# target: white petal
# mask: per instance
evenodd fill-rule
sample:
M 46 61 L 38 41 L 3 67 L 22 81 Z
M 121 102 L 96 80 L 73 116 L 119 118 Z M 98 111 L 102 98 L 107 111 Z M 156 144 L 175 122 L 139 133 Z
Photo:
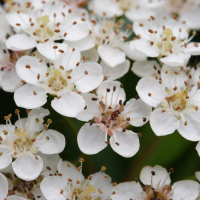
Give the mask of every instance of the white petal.
M 78 145 L 81 151 L 86 154 L 90 155 L 95 154 L 99 152 L 104 149 L 107 145 L 105 142 L 105 132 L 98 127 L 94 124 L 90 126 L 90 125 L 86 123 L 86 124 L 83 125 L 78 134 L 77 141 L 78 139 Z
M 172 90 L 175 86 L 177 87 L 177 91 L 182 90 L 180 89 L 185 88 L 185 86 L 184 82 L 188 80 L 188 76 L 181 70 L 181 67 L 172 67 L 164 65 L 161 72 L 161 77 L 163 85 L 172 91 Z M 178 74 L 174 74 L 177 72 L 178 72 Z
M 43 195 L 41 190 L 40 187 L 37 187 L 35 190 L 35 200 L 47 200 L 43 197 L 45 196 Z M 38 197 L 39 197 L 39 198 L 38 199 Z
M 61 56 L 61 52 L 60 54 L 59 50 L 63 50 L 65 52 L 68 48 L 68 46 L 66 44 L 62 43 L 56 43 L 52 41 L 47 41 L 49 42 L 41 43 L 37 44 L 37 49 L 42 55 L 51 60 L 55 60 L 59 58 Z M 57 49 L 53 49 L 54 45 L 55 46 L 59 47 Z
M 197 150 L 199 157 L 200 155 L 200 143 L 199 141 L 196 147 L 196 151 Z
M 115 136 L 111 136 L 110 140 L 110 144 L 113 150 L 119 154 L 120 155 L 127 158 L 134 156 L 138 151 L 140 146 L 139 139 L 136 133 L 127 130 L 126 132 L 114 132 Z M 119 145 L 115 144 L 118 143 Z
M 157 107 L 158 104 L 165 101 L 165 97 L 169 95 L 165 92 L 163 87 L 162 84 L 159 83 L 159 80 L 157 80 L 154 78 L 148 77 L 150 78 L 145 77 L 145 78 L 140 79 L 136 87 L 136 89 L 141 99 L 146 103 L 151 106 L 156 107 Z
M 18 75 L 21 79 L 26 81 L 27 83 L 34 84 L 38 84 L 38 82 L 44 80 L 46 76 L 47 68 L 46 64 L 42 63 L 42 65 L 37 58 L 29 56 L 23 56 L 17 61 L 16 66 L 16 70 Z M 30 65 L 31 68 L 26 68 L 26 65 Z M 39 80 L 37 79 L 38 75 L 39 74 L 40 74 L 40 78 Z
M 143 194 L 143 190 L 140 184 L 135 182 L 136 181 L 131 181 L 133 182 L 127 182 L 118 184 L 118 185 L 113 187 L 111 198 L 113 200 L 129 200 L 131 199 L 142 200 L 144 199 Z
M 66 200 L 65 193 L 66 195 L 65 190 L 66 186 L 65 182 L 64 182 L 62 177 L 56 176 L 49 176 L 45 178 L 44 178 L 40 185 L 41 190 L 45 198 L 49 200 Z M 63 194 L 60 194 L 60 193 L 62 189 L 64 190 Z
M 142 99 L 135 100 L 137 99 L 132 99 L 128 101 L 125 106 L 124 109 L 123 113 L 124 113 L 126 118 L 130 118 L 130 119 L 129 123 L 134 126 L 138 127 L 143 125 L 147 122 L 148 122 L 152 108 L 141 100 Z M 143 119 L 145 118 L 146 120 Z
M 122 50 L 126 55 L 129 59 L 134 60 L 146 60 L 147 58 L 146 54 L 143 53 L 135 49 L 136 50 L 131 50 L 129 45 L 130 44 L 126 43 L 124 44 L 120 47 Z
M 6 47 L 11 50 L 16 51 L 26 50 L 31 49 L 35 47 L 36 47 L 37 43 L 36 43 L 35 39 L 31 38 L 31 37 L 24 34 L 18 34 L 14 35 L 7 39 L 5 45 L 6 43 Z
M 46 92 L 43 88 L 37 86 L 26 84 L 25 84 L 17 90 L 14 94 L 14 99 L 17 106 L 29 109 L 31 109 L 43 106 L 47 101 L 47 97 Z M 37 94 L 38 95 L 34 95 L 34 90 Z
M 195 175 L 197 180 L 200 181 L 200 171 L 196 172 L 195 171 Z
M 107 65 L 106 65 L 102 60 L 100 64 L 102 67 L 103 73 L 106 78 L 107 76 L 107 80 L 114 80 L 119 78 L 123 76 L 128 72 L 130 64 L 130 61 L 129 60 L 125 60 L 125 62 L 124 62 L 121 64 L 120 64 L 113 68 L 114 67 L 110 67 Z
M 78 41 L 73 42 L 69 41 L 65 42 L 70 46 L 68 47 L 78 47 L 80 51 L 85 51 L 90 49 L 94 47 L 95 47 L 95 43 L 93 41 L 90 37 L 87 37 L 83 39 Z
M 92 62 L 88 63 L 84 63 L 78 66 L 78 67 L 72 77 L 73 77 L 74 83 L 76 85 L 76 89 L 84 93 L 92 91 L 92 90 L 97 88 L 102 82 L 104 77 L 103 75 L 101 66 L 98 63 Z M 87 75 L 85 74 L 87 71 Z
M 124 62 L 125 61 L 125 57 L 126 57 L 125 53 L 118 49 L 113 48 L 108 46 L 104 46 L 100 45 L 98 48 L 98 52 L 101 58 L 105 63 L 111 67 L 114 67 Z
M 142 39 L 139 39 L 135 40 L 131 42 L 130 43 L 130 48 L 131 50 L 135 50 L 135 49 L 145 54 L 149 57 L 157 57 L 159 54 L 156 48 L 155 46 L 154 48 L 155 43 L 154 45 L 150 45 L 150 42 Z
M 4 153 L 0 156 L 0 169 L 2 169 L 8 167 L 9 165 L 12 161 L 12 155 L 11 157 L 12 153 L 8 148 L 7 148 L 2 145 L 0 145 L 0 152 Z
M 178 54 L 171 54 L 166 57 L 160 59 L 160 61 L 167 65 L 174 67 L 177 66 L 184 66 L 189 60 L 191 56 L 190 54 L 186 53 L 180 53 Z
M 88 93 L 84 93 L 86 94 L 81 94 L 81 95 L 84 99 L 86 103 L 87 109 L 85 109 L 79 113 L 78 114 L 76 117 L 78 120 L 84 121 L 88 121 L 94 118 L 94 117 L 99 115 L 99 101 L 93 101 L 92 98 L 96 98 L 98 97 L 94 94 Z
M 84 180 L 84 177 L 82 173 L 78 171 L 76 167 L 70 162 L 68 161 L 63 161 L 61 158 L 60 161 L 59 161 L 57 166 L 58 170 L 58 172 L 62 174 L 65 181 L 66 181 L 67 183 L 68 179 L 72 179 L 72 184 L 76 184 L 77 181 L 81 181 L 80 182 Z M 68 167 L 67 164 L 68 162 L 71 166 L 72 167 Z
M 49 129 L 44 133 L 43 137 L 40 138 L 39 141 L 36 141 L 38 143 L 39 151 L 40 151 L 45 154 L 53 154 L 60 153 L 64 150 L 65 144 L 65 138 L 63 134 L 59 133 L 60 132 L 53 130 Z M 49 140 L 46 140 L 47 135 L 49 138 Z M 35 139 L 37 140 L 37 138 Z
M 150 61 L 135 61 L 132 66 L 131 70 L 138 76 L 141 77 L 151 77 L 156 75 L 159 79 L 160 77 L 160 72 L 161 68 L 159 64 L 157 64 L 159 63 L 153 60 Z M 155 68 L 156 66 L 156 70 Z
M 85 56 L 85 62 L 98 62 L 99 58 L 99 55 L 97 50 L 95 49 L 97 48 L 92 48 L 86 51 L 82 51 L 81 53 L 82 57 Z
M 200 55 L 200 43 L 197 43 L 191 42 L 186 46 L 188 47 L 183 50 L 185 51 L 183 52 L 188 53 L 192 55 Z
M 36 179 L 40 174 L 43 168 L 43 162 L 39 155 L 36 157 L 33 155 L 26 154 L 18 158 L 13 162 L 12 163 L 13 170 L 18 177 L 24 180 L 26 180 L 28 181 Z
M 153 186 L 155 189 L 160 181 L 161 186 L 166 178 L 168 179 L 166 180 L 165 184 L 168 185 L 171 183 L 171 180 L 166 169 L 158 165 L 153 166 L 155 167 L 147 166 L 143 167 L 140 173 L 140 178 L 141 182 L 145 185 L 151 185 L 151 179 L 153 179 Z M 151 173 L 152 171 L 155 172 L 155 176 L 152 177 L 152 173 Z
M 43 167 L 42 172 L 44 172 L 40 175 L 43 175 L 45 177 L 50 175 L 51 174 L 55 174 L 57 171 L 57 165 L 60 159 L 60 158 L 59 154 L 47 155 L 41 153 L 37 154 L 40 156 L 43 161 Z M 48 169 L 47 171 L 47 167 L 51 167 Z
M 0 186 L 1 184 L 0 191 L 0 199 L 2 199 L 2 200 L 6 198 L 8 191 L 8 182 L 5 176 L 1 173 L 0 174 Z
M 183 114 L 183 116 L 180 121 L 180 126 L 178 130 L 181 135 L 186 139 L 192 141 L 199 141 L 200 139 L 200 113 L 199 109 L 197 112 L 195 109 L 187 109 Z M 185 127 L 185 121 L 187 121 L 187 125 Z
M 52 100 L 51 105 L 55 111 L 56 111 L 61 114 L 65 116 L 72 117 L 76 117 L 77 114 L 84 109 L 85 105 L 85 101 L 84 101 L 83 97 L 78 94 L 74 92 L 68 92 L 64 94 L 62 94 L 60 99 L 54 98 L 54 100 Z
M 199 194 L 199 188 L 200 186 L 198 182 L 191 180 L 183 180 L 185 181 L 180 181 L 173 184 L 172 189 L 173 191 L 174 189 L 173 200 L 193 200 L 197 198 Z
M 123 104 L 123 101 L 124 103 L 126 96 L 125 98 L 125 93 L 124 89 L 120 87 L 121 83 L 117 81 L 113 81 L 107 80 L 108 81 L 104 81 L 99 87 L 97 93 L 100 101 L 103 101 L 107 105 L 112 107 L 114 105 L 118 104 L 121 99 Z M 116 90 L 114 92 L 113 89 L 115 86 Z M 107 92 L 107 89 L 110 89 L 110 92 Z
M 20 78 L 19 77 L 16 72 L 16 70 L 8 70 L 10 71 L 6 71 L 2 77 L 2 80 L 1 85 L 3 90 L 9 92 L 14 92 L 21 86 L 22 86 L 23 83 L 22 83 Z
M 150 124 L 152 129 L 157 136 L 162 136 L 167 135 L 173 133 L 177 128 L 178 130 L 179 125 L 179 121 L 176 117 L 173 112 L 170 108 L 166 109 L 166 111 L 164 112 L 162 112 L 163 109 L 159 107 L 160 108 L 156 108 L 152 113 L 150 117 Z

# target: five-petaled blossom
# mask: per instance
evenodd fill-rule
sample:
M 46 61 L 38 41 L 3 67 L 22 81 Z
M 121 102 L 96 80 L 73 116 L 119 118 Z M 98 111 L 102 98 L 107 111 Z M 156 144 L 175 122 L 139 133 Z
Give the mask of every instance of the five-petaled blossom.
M 65 140 L 64 136 L 60 133 L 54 130 L 48 129 L 48 125 L 53 121 L 49 120 L 47 122 L 43 127 L 43 118 L 49 114 L 48 110 L 41 108 L 31 110 L 27 118 L 20 119 L 19 110 L 16 110 L 16 114 L 18 115 L 19 119 L 13 126 L 10 121 L 11 115 L 5 116 L 6 125 L 0 125 L 0 169 L 6 168 L 8 166 L 12 163 L 12 167 L 15 174 L 20 178 L 24 180 L 33 180 L 37 178 L 40 174 L 43 168 L 43 162 L 42 158 L 37 154 L 40 152 L 44 154 L 54 154 L 62 152 L 65 146 Z
M 168 173 L 166 169 L 158 165 L 154 166 L 155 167 L 148 166 L 144 167 L 141 171 L 140 176 L 141 183 L 142 182 L 145 186 L 142 188 L 137 178 L 136 181 L 121 183 L 114 187 L 113 186 L 113 191 L 111 197 L 112 200 L 120 200 L 118 199 L 128 200 L 132 199 L 137 200 L 189 200 L 194 200 L 198 197 L 199 191 L 199 186 L 200 186 L 198 182 L 190 180 L 179 181 L 174 183 L 172 186 L 170 185 L 171 181 L 169 174 L 172 173 L 173 169 L 171 168 L 169 173 Z
M 159 136 L 167 135 L 173 133 L 177 129 L 182 136 L 188 140 L 195 141 L 200 141 L 200 110 L 198 109 L 200 105 L 200 97 L 199 82 L 196 82 L 196 84 L 189 86 L 188 81 L 189 77 L 185 73 L 182 68 L 172 68 L 168 66 L 163 66 L 161 73 L 161 80 L 154 78 L 143 78 L 137 83 L 136 89 L 141 99 L 149 105 L 155 108 L 150 117 L 150 123 L 151 127 L 156 135 Z
M 0 191 L 0 199 L 3 200 L 26 200 L 25 198 L 14 195 L 12 196 L 8 196 L 9 192 L 8 194 L 8 189 L 9 187 L 8 182 L 5 176 L 1 173 L 0 174 L 0 186 L 1 184 Z
M 80 130 L 78 134 L 78 144 L 81 151 L 87 154 L 95 154 L 99 152 L 105 148 L 109 142 L 107 142 L 107 136 L 110 136 L 110 144 L 113 150 L 122 156 L 127 157 L 131 157 L 136 154 L 139 149 L 139 139 L 137 133 L 125 129 L 130 125 L 138 127 L 144 125 L 149 119 L 151 111 L 151 107 L 146 104 L 140 99 L 131 99 L 124 106 L 123 103 L 125 100 L 125 94 L 123 86 L 120 82 L 116 81 L 108 81 L 103 82 L 99 87 L 97 91 L 97 96 L 93 94 L 87 94 L 83 96 L 86 101 L 86 105 L 85 110 L 80 113 L 77 117 L 80 120 L 87 121 L 93 119 L 90 123 L 86 123 Z
M 193 31 L 193 36 L 189 37 L 190 32 L 187 28 L 186 24 L 179 23 L 175 20 L 164 20 L 161 24 L 157 25 L 156 20 L 154 23 L 154 18 L 151 19 L 153 20 L 147 21 L 135 22 L 133 28 L 136 35 L 140 38 L 130 42 L 130 46 L 131 50 L 136 50 L 141 52 L 145 54 L 149 57 L 156 57 L 163 63 L 170 66 L 181 66 L 187 64 L 192 54 L 193 55 L 200 55 L 200 43 L 190 42 L 195 34 L 197 33 Z
M 109 175 L 105 174 L 105 167 L 102 167 L 102 171 L 96 173 L 91 175 L 86 179 L 84 177 L 82 173 L 82 164 L 77 168 L 70 162 L 60 160 L 58 164 L 58 171 L 57 176 L 51 176 L 44 178 L 41 184 L 41 190 L 45 198 L 49 200 L 84 200 L 82 199 L 89 200 L 102 200 L 109 199 L 111 194 L 112 188 L 111 179 Z
M 61 50 L 62 54 L 54 57 L 57 59 L 49 63 L 50 67 L 47 67 L 46 62 L 42 60 L 39 61 L 36 57 L 26 56 L 19 59 L 16 65 L 16 69 L 19 76 L 23 81 L 27 83 L 21 87 L 15 92 L 14 97 L 15 101 L 18 106 L 30 109 L 40 107 L 46 103 L 47 94 L 51 94 L 57 96 L 51 102 L 51 107 L 59 113 L 66 116 L 72 117 L 76 117 L 77 114 L 85 108 L 85 102 L 83 98 L 80 94 L 89 92 L 98 87 L 103 80 L 103 75 L 101 66 L 97 63 L 93 62 L 86 63 L 82 63 L 80 51 L 77 49 L 73 48 L 65 51 Z M 51 50 L 56 54 L 59 44 L 49 49 L 50 55 L 52 55 Z

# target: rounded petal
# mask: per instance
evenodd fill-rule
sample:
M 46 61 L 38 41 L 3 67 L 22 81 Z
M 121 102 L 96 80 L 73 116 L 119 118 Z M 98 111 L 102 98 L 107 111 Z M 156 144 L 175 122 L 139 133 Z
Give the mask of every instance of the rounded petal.
M 111 67 L 115 67 L 120 64 L 124 62 L 125 61 L 125 57 L 126 57 L 125 53 L 118 49 L 113 48 L 108 46 L 104 46 L 100 45 L 97 50 L 98 50 L 99 55 L 104 62 L 109 66 Z
M 8 189 L 8 182 L 5 176 L 1 173 L 0 174 L 0 186 L 1 184 L 0 191 L 0 199 L 2 199 L 2 200 L 6 198 L 7 197 Z
M 65 194 L 66 196 L 65 190 L 66 186 L 65 182 L 64 182 L 62 177 L 58 176 L 49 176 L 45 178 L 44 178 L 40 185 L 40 186 L 42 193 L 46 199 L 51 200 L 66 200 Z M 60 194 L 60 193 L 62 189 L 64 190 L 63 194 Z
M 179 125 L 179 121 L 176 117 L 172 110 L 169 108 L 164 112 L 162 111 L 163 109 L 159 107 L 160 108 L 156 108 L 152 113 L 150 117 L 150 124 L 152 129 L 157 136 L 162 136 L 167 135 L 173 133 L 177 128 L 178 130 Z
M 48 155 L 40 153 L 38 155 L 40 156 L 43 161 L 43 167 L 42 172 L 44 172 L 40 175 L 43 175 L 45 177 L 50 175 L 51 174 L 55 174 L 57 171 L 57 165 L 60 159 L 60 158 L 59 154 Z M 48 166 L 48 171 L 47 169 Z
M 152 61 L 135 61 L 133 64 L 131 69 L 137 76 L 142 77 L 149 77 L 158 76 L 156 77 L 160 78 L 160 72 L 161 68 L 159 64 L 154 60 L 150 60 Z
M 165 101 L 165 97 L 168 96 L 167 92 L 165 92 L 165 90 L 162 85 L 162 84 L 159 83 L 159 80 L 157 80 L 154 78 L 148 77 L 150 78 L 145 77 L 145 78 L 140 79 L 136 87 L 136 89 L 141 99 L 146 103 L 151 106 L 156 107 L 157 107 L 158 104 Z
M 131 41 L 130 44 L 130 48 L 131 50 L 135 50 L 135 49 L 145 54 L 149 57 L 158 57 L 159 54 L 157 50 L 154 46 L 155 45 L 150 45 L 150 42 L 142 39 L 136 39 L 138 40 Z
M 12 155 L 11 157 L 12 152 L 7 148 L 2 145 L 0 145 L 0 152 L 3 153 L 0 157 L 0 169 L 2 169 L 8 167 L 12 161 Z
M 77 71 L 76 69 L 75 73 L 73 77 L 75 86 L 76 85 L 76 90 L 80 91 L 84 93 L 89 92 L 96 88 L 100 85 L 103 80 L 104 76 L 103 75 L 101 66 L 98 63 L 92 62 L 88 63 L 84 63 L 78 66 Z
M 23 56 L 17 61 L 16 66 L 16 70 L 18 75 L 21 79 L 26 81 L 27 83 L 34 84 L 38 84 L 40 80 L 41 81 L 44 80 L 46 77 L 47 68 L 46 64 L 42 63 L 42 65 L 37 58 L 29 56 Z M 40 78 L 38 81 L 38 74 L 40 74 Z M 26 65 L 29 65 L 30 67 L 31 68 L 27 68 Z
M 121 83 L 117 81 L 113 81 L 107 80 L 108 81 L 104 81 L 99 87 L 97 91 L 98 96 L 100 101 L 102 101 L 107 105 L 112 107 L 114 105 L 118 104 L 121 99 L 123 104 L 123 101 L 124 103 L 126 97 L 125 96 L 125 92 L 123 88 L 120 87 Z M 110 92 L 107 92 L 107 89 L 110 89 Z
M 76 184 L 77 181 L 81 181 L 80 182 L 84 180 L 84 178 L 83 174 L 79 171 L 77 169 L 73 164 L 68 161 L 63 161 L 61 158 L 57 165 L 58 172 L 62 174 L 64 176 L 62 176 L 67 183 L 68 179 L 72 179 L 72 184 Z M 71 166 L 72 167 L 68 167 L 68 162 Z
M 7 48 L 14 51 L 19 51 L 31 49 L 37 46 L 36 40 L 31 37 L 24 34 L 17 34 L 15 35 L 14 35 L 7 39 L 5 43 Z
M 56 43 L 52 41 L 47 41 L 49 42 L 41 43 L 37 44 L 37 49 L 39 52 L 40 53 L 47 58 L 51 60 L 55 60 L 59 58 L 61 56 L 61 52 L 58 51 L 61 50 L 66 51 L 68 49 L 68 45 L 63 43 Z M 55 46 L 59 47 L 57 49 L 53 49 L 54 45 Z
M 118 185 L 113 187 L 112 192 L 113 190 L 111 197 L 112 200 L 128 200 L 133 199 L 142 200 L 144 199 L 143 194 L 143 190 L 140 184 L 135 182 L 136 181 L 131 181 L 133 182 L 127 182 L 118 184 Z
M 122 47 L 120 47 L 122 50 L 126 55 L 129 59 L 138 61 L 141 60 L 146 60 L 147 58 L 146 54 L 143 53 L 135 49 L 136 50 L 131 50 L 130 47 L 131 46 L 127 43 L 124 44 L 120 46 Z
M 191 180 L 186 180 L 182 181 L 179 181 L 173 184 L 172 189 L 174 192 L 173 196 L 173 200 L 193 200 L 197 198 L 199 194 L 199 188 L 200 186 L 198 182 Z
M 16 72 L 16 70 L 11 70 L 7 71 L 3 74 L 2 79 L 1 85 L 3 90 L 9 92 L 14 92 L 21 86 L 22 86 L 23 83 L 22 83 L 20 78 L 19 77 Z
M 56 111 L 61 114 L 65 116 L 72 117 L 76 117 L 78 113 L 82 111 L 83 110 L 85 106 L 85 102 L 82 96 L 74 92 L 69 92 L 62 95 L 61 94 L 61 98 L 57 99 L 58 98 L 54 98 L 54 100 L 52 100 L 51 105 L 55 111 Z
M 145 185 L 151 185 L 151 181 L 153 178 L 153 187 L 156 188 L 160 181 L 161 186 L 162 185 L 165 179 L 166 179 L 166 180 L 165 184 L 168 185 L 171 183 L 171 180 L 168 173 L 166 169 L 158 165 L 153 166 L 155 167 L 147 166 L 143 167 L 140 173 L 140 178 L 141 182 Z M 152 173 L 151 173 L 152 171 L 155 172 L 155 176 L 152 177 Z
M 87 37 L 83 39 L 78 41 L 73 41 L 75 42 L 71 41 L 67 41 L 66 43 L 70 46 L 68 47 L 78 47 L 80 51 L 85 51 L 90 49 L 94 47 L 95 47 L 95 43 L 93 41 L 90 37 Z
M 106 141 L 105 135 L 106 133 L 94 124 L 90 126 L 91 125 L 87 123 L 82 126 L 82 127 L 79 131 L 77 139 L 80 150 L 84 153 L 89 155 L 96 154 L 105 148 L 108 145 L 104 142 Z
M 189 60 L 191 56 L 190 54 L 186 53 L 180 53 L 178 54 L 171 54 L 166 57 L 160 59 L 160 61 L 167 65 L 174 67 L 178 66 L 182 66 L 186 65 L 186 64 Z
M 103 74 L 107 79 L 108 80 L 114 80 L 120 78 L 125 75 L 128 71 L 129 70 L 130 62 L 129 60 L 125 60 L 125 62 L 124 62 L 121 64 L 120 64 L 113 68 L 114 67 L 110 67 L 107 65 L 102 61 L 101 61 L 100 65 L 102 66 Z
M 65 138 L 63 134 L 59 133 L 59 132 L 54 130 L 48 129 L 39 140 L 39 142 L 36 137 L 36 142 L 38 142 L 38 144 L 39 151 L 40 151 L 45 154 L 55 154 L 60 153 L 64 150 L 65 144 Z M 47 137 L 49 138 L 48 140 L 46 139 Z
M 178 130 L 181 135 L 186 139 L 192 141 L 200 141 L 200 113 L 199 109 L 197 112 L 195 109 L 190 109 L 188 108 L 182 115 L 182 117 L 180 121 L 180 125 Z M 185 121 L 187 121 L 187 125 L 185 125 Z
M 24 180 L 26 180 L 28 181 L 36 179 L 40 174 L 43 168 L 43 162 L 40 156 L 36 156 L 27 154 L 18 158 L 13 162 L 12 163 L 13 170 L 18 177 Z
M 37 86 L 26 84 L 25 84 L 17 90 L 14 94 L 14 99 L 17 106 L 22 107 L 27 109 L 31 109 L 40 107 L 44 105 L 47 101 L 47 96 L 45 90 L 42 88 Z M 35 92 L 38 94 L 34 95 L 34 93 Z
M 132 99 L 127 102 L 123 112 L 125 114 L 126 118 L 130 118 L 130 119 L 129 123 L 134 126 L 138 127 L 144 125 L 149 120 L 151 111 L 152 111 L 152 108 L 141 100 L 142 99 L 135 100 L 137 99 Z M 145 119 L 147 120 L 144 120 Z
M 114 135 L 114 136 L 112 135 L 110 139 L 110 144 L 113 150 L 120 155 L 127 158 L 134 156 L 138 151 L 140 146 L 139 139 L 136 133 L 127 130 L 126 132 L 117 132 L 113 133 Z

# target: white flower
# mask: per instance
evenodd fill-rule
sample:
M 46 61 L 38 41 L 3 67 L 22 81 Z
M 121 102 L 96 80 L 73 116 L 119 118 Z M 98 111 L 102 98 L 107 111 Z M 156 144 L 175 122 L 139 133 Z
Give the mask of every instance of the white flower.
M 50 3 L 44 5 L 42 10 L 36 11 L 35 12 L 31 11 L 29 13 L 25 13 L 17 12 L 7 13 L 6 17 L 11 26 L 16 29 L 21 31 L 22 33 L 11 36 L 6 42 L 7 48 L 15 51 L 20 50 L 25 50 L 33 48 L 45 44 L 46 41 L 52 42 L 56 40 L 65 39 L 65 40 L 74 41 L 79 40 L 85 37 L 89 34 L 87 28 L 84 23 L 80 20 L 83 13 L 87 16 L 86 11 L 83 11 L 77 12 L 73 10 L 69 7 L 67 5 L 63 6 L 63 4 L 58 2 Z M 38 44 L 36 43 L 41 42 Z
M 64 136 L 60 133 L 56 131 L 49 129 L 46 123 L 44 131 L 43 129 L 43 120 L 44 116 L 48 115 L 49 111 L 42 108 L 37 109 L 33 110 L 29 113 L 28 118 L 19 119 L 15 124 L 15 126 L 11 124 L 10 119 L 11 116 L 9 115 L 5 117 L 6 121 L 6 125 L 0 125 L 0 169 L 7 167 L 12 161 L 12 167 L 16 175 L 20 178 L 24 180 L 33 180 L 37 178 L 41 172 L 43 168 L 43 159 L 37 154 L 40 152 L 44 154 L 54 154 L 62 152 L 65 146 L 65 140 Z M 19 112 L 17 109 L 16 111 L 17 115 Z M 48 120 L 48 123 L 51 123 L 51 120 Z
M 86 123 L 80 130 L 78 134 L 78 143 L 80 150 L 86 154 L 95 154 L 99 152 L 105 148 L 109 142 L 107 142 L 107 135 L 111 136 L 110 137 L 110 144 L 114 151 L 122 156 L 126 157 L 130 157 L 136 154 L 139 149 L 139 140 L 137 134 L 131 131 L 125 129 L 127 126 L 132 125 L 138 127 L 143 125 L 149 120 L 149 116 L 152 108 L 147 105 L 141 100 L 131 99 L 124 106 L 123 103 L 125 100 L 125 93 L 121 83 L 117 81 L 104 81 L 99 87 L 97 91 L 98 96 L 91 94 L 87 94 L 83 95 L 86 101 L 86 105 L 85 110 L 80 113 L 77 117 L 79 120 L 86 121 L 93 119 L 90 123 Z
M 137 76 L 142 77 L 153 77 L 153 76 L 157 78 L 160 78 L 161 70 L 161 68 L 157 61 L 152 60 L 150 61 L 135 61 L 133 64 L 131 69 Z
M 102 1 L 96 0 L 94 0 L 89 3 L 89 8 L 94 11 L 97 15 L 110 18 L 110 17 L 119 16 L 123 15 L 125 12 L 125 16 L 130 20 L 133 21 L 137 20 L 146 19 L 150 16 L 155 15 L 155 12 L 152 10 L 163 5 L 164 3 L 157 0 L 152 1 L 144 0 L 100 0 Z
M 82 165 L 78 167 L 78 169 L 72 164 L 66 161 L 59 160 L 61 161 L 58 164 L 58 171 L 60 174 L 60 176 L 51 176 L 44 178 L 40 186 L 43 194 L 46 199 L 51 200 L 81 200 L 85 199 L 96 200 L 96 199 L 101 200 L 109 199 L 111 194 L 112 186 L 111 182 L 111 178 L 103 172 L 98 172 L 89 176 L 86 180 L 84 177 L 82 173 Z
M 0 170 L 6 177 L 8 182 L 9 188 L 9 195 L 15 195 L 23 197 L 27 199 L 31 199 L 35 198 L 37 200 L 45 200 L 45 199 L 42 194 L 40 188 L 40 184 L 44 177 L 46 177 L 50 175 L 54 175 L 57 171 L 57 165 L 60 159 L 59 154 L 47 155 L 40 153 L 39 154 L 40 156 L 43 160 L 43 168 L 41 173 L 35 180 L 29 181 L 25 181 L 19 178 L 15 175 L 11 165 L 10 165 L 6 168 L 2 170 Z
M 194 200 L 198 197 L 199 191 L 199 186 L 198 182 L 190 180 L 180 181 L 177 182 L 170 186 L 171 180 L 168 173 L 166 169 L 160 166 L 157 165 L 153 167 L 147 166 L 142 169 L 140 174 L 140 178 L 141 182 L 145 185 L 143 189 L 139 182 L 131 181 L 133 182 L 127 182 L 119 184 L 113 188 L 113 192 L 111 196 L 111 200 L 120 200 L 118 199 L 129 200 L 131 199 L 136 200 L 148 200 L 152 199 L 159 200 L 157 199 L 168 200 Z M 173 169 L 170 169 L 170 172 L 173 172 Z
M 0 186 L 1 184 L 0 191 L 0 199 L 2 200 L 6 200 L 4 199 L 9 200 L 26 200 L 25 198 L 14 195 L 12 196 L 7 196 L 8 194 L 8 183 L 6 178 L 1 172 L 0 174 Z
M 133 28 L 136 34 L 140 38 L 130 42 L 130 46 L 131 50 L 137 50 L 141 52 L 146 54 L 146 56 L 151 57 L 156 57 L 163 63 L 170 66 L 182 66 L 186 64 L 189 60 L 192 55 L 200 55 L 200 44 L 198 43 L 190 42 L 193 37 L 192 35 L 189 39 L 189 32 L 186 25 L 178 22 L 175 20 L 164 21 L 161 25 L 157 26 L 153 19 L 149 21 L 135 22 Z M 194 35 L 196 34 L 194 31 Z
M 167 135 L 173 133 L 177 129 L 182 136 L 187 139 L 193 141 L 200 141 L 200 110 L 198 109 L 200 105 L 200 92 L 199 87 L 197 83 L 191 87 L 188 84 L 188 77 L 182 69 L 183 68 L 172 68 L 168 66 L 163 66 L 161 73 L 161 80 L 153 78 L 142 78 L 138 83 L 136 89 L 139 95 L 144 102 L 151 106 L 155 108 L 150 117 L 150 123 L 151 127 L 156 135 L 160 136 Z
M 83 63 L 80 61 L 81 57 L 80 51 L 74 48 L 68 50 L 60 55 L 59 59 L 55 60 L 52 64 L 51 61 L 49 69 L 44 61 L 40 60 L 39 62 L 36 57 L 25 56 L 19 59 L 16 65 L 17 72 L 20 78 L 24 80 L 27 84 L 24 85 L 15 92 L 14 97 L 16 104 L 21 107 L 28 108 L 36 108 L 41 106 L 46 103 L 47 93 L 48 93 L 58 97 L 51 101 L 51 106 L 59 113 L 66 116 L 75 117 L 79 112 L 83 110 L 85 106 L 85 102 L 80 93 L 85 93 L 89 92 L 98 87 L 103 80 L 102 67 L 97 63 L 92 62 L 88 63 Z M 48 50 L 50 56 L 59 49 L 58 46 L 54 46 L 54 49 L 52 48 Z M 76 91 L 73 89 L 76 88 Z

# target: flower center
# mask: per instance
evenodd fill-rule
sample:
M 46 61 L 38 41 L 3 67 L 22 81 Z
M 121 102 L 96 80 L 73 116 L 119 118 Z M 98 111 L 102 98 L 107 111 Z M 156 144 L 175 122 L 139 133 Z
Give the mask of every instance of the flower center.
M 194 7 L 194 3 L 193 1 L 183 0 L 170 0 L 169 3 L 169 8 L 171 12 L 179 14 L 184 11 L 190 9 L 193 5 Z
M 168 97 L 165 98 L 167 101 L 170 107 L 171 107 L 176 111 L 181 111 L 185 109 L 185 107 L 186 109 L 187 99 L 189 99 L 189 97 L 186 91 L 182 90 L 178 92 L 175 95 Z
M 116 0 L 114 1 L 119 2 L 120 8 L 124 11 L 125 11 L 129 10 L 132 5 L 134 0 Z
M 49 78 L 48 83 L 48 87 L 51 88 L 52 91 L 57 92 L 62 90 L 67 86 L 68 82 L 62 75 L 62 74 L 61 70 L 57 69 L 53 69 L 53 73 L 52 77 Z
M 18 191 L 16 192 L 22 193 L 26 193 L 31 191 L 34 187 L 35 186 L 34 181 L 25 181 L 21 179 L 17 178 L 14 184 L 14 188 Z

